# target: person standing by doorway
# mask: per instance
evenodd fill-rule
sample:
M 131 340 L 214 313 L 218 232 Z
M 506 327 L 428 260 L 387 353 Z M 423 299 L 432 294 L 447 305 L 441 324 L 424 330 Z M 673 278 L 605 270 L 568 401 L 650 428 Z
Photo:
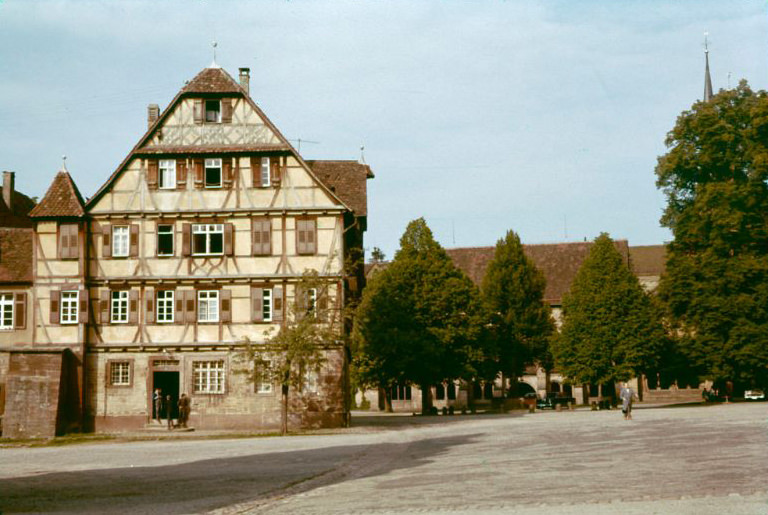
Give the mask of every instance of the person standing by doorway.
M 622 411 L 625 420 L 631 420 L 632 418 L 631 413 L 633 401 L 637 396 L 633 389 L 625 382 L 621 391 L 620 396 L 622 403 Z
M 162 390 L 159 388 L 155 388 L 153 395 L 153 405 L 154 417 L 156 421 L 160 424 L 162 424 L 162 406 L 163 408 Z
M 186 428 L 191 408 L 190 404 L 190 400 L 185 393 L 182 393 L 179 399 L 178 404 L 179 412 L 178 425 L 182 428 Z

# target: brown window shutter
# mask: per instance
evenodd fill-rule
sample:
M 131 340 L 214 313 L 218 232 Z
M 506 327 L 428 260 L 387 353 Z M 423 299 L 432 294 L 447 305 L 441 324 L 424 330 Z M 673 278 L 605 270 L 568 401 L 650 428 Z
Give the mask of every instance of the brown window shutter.
M 262 234 L 261 238 L 262 242 L 262 253 L 265 255 L 271 255 L 271 219 L 265 218 L 262 222 Z
M 89 290 L 85 288 L 81 288 L 79 291 L 79 317 L 78 319 L 80 324 L 87 324 L 89 321 L 88 311 L 89 299 Z
M 139 300 L 139 294 L 138 290 L 131 289 L 129 293 L 129 324 L 136 325 L 138 322 Z
M 232 169 L 232 163 L 230 158 L 223 158 L 222 161 L 223 188 L 231 188 L 233 180 Z
M 203 99 L 195 99 L 193 109 L 193 118 L 195 123 L 203 123 Z
M 99 304 L 101 324 L 105 325 L 110 323 L 110 317 L 109 319 L 110 309 L 110 295 L 111 293 L 109 289 L 101 290 L 100 295 L 100 304 Z
M 182 256 L 191 256 L 191 223 L 184 223 L 182 226 Z
M 230 256 L 234 255 L 234 227 L 232 223 L 224 224 L 224 251 L 225 255 Z
M 279 322 L 283 320 L 283 310 L 284 306 L 283 299 L 283 291 L 282 287 L 277 286 L 273 288 L 272 298 L 273 300 L 272 318 L 274 322 Z
M 26 304 L 27 294 L 23 292 L 19 292 L 14 294 L 14 329 L 26 329 Z
M 281 162 L 282 158 L 277 156 L 273 156 L 270 160 L 270 181 L 273 187 L 280 183 Z
M 50 304 L 49 308 L 50 314 L 50 324 L 60 324 L 60 290 L 50 290 Z
M 252 322 L 263 322 L 263 288 L 259 287 L 254 287 L 251 289 L 252 309 Z
M 66 259 L 70 258 L 69 249 L 69 224 L 59 224 L 59 240 L 58 244 L 59 258 L 62 259 Z
M 231 123 L 232 121 L 233 109 L 232 98 L 224 98 L 221 100 L 222 116 L 222 123 Z
M 185 313 L 185 322 L 190 323 L 196 323 L 196 300 L 197 293 L 193 290 L 184 291 L 185 307 L 184 311 Z
M 306 254 L 306 232 L 305 228 L 306 224 L 306 220 L 298 219 L 296 221 L 296 250 L 298 254 Z
M 252 255 L 262 255 L 262 238 L 261 223 L 260 219 L 252 219 Z
M 187 174 L 186 159 L 178 159 L 176 163 L 176 179 L 177 177 L 176 185 L 177 189 L 182 190 L 186 189 L 187 179 Z
M 110 258 L 112 255 L 112 249 L 111 240 L 112 226 L 109 224 L 101 224 L 102 234 L 102 256 L 105 258 Z
M 204 161 L 201 159 L 196 159 L 192 162 L 194 163 L 195 176 L 194 180 L 195 184 L 195 187 L 199 188 L 203 188 L 204 176 Z
M 131 224 L 130 227 L 130 257 L 139 257 L 139 224 Z
M 316 247 L 316 220 L 307 220 L 305 225 L 306 239 L 306 252 L 309 254 L 315 254 L 317 250 Z
M 232 323 L 232 294 L 231 290 L 222 289 L 220 292 L 220 311 L 221 315 L 220 319 L 222 323 Z
M 184 295 L 185 293 L 184 291 L 176 290 L 174 298 L 175 304 L 175 308 L 174 319 L 175 323 L 180 324 L 185 324 L 184 309 L 185 299 Z
M 155 306 L 154 289 L 149 288 L 144 291 L 145 301 L 145 323 L 151 324 L 155 322 Z
M 252 179 L 253 187 L 261 187 L 261 158 L 256 156 L 250 156 L 250 163 L 252 174 Z
M 71 258 L 75 258 L 79 257 L 78 238 L 79 224 L 69 224 L 68 227 L 69 239 L 68 237 L 69 257 Z
M 148 162 L 147 180 L 147 184 L 149 189 L 158 189 L 158 163 L 157 159 L 149 159 Z

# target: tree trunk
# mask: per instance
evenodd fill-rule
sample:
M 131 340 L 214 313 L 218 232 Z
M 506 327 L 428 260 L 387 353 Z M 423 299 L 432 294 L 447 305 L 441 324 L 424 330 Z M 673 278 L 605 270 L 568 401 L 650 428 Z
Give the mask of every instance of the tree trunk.
M 389 413 L 393 413 L 392 400 L 392 392 L 391 388 L 383 388 L 384 396 L 384 406 L 385 412 Z
M 501 385 L 501 397 L 503 401 L 506 397 L 507 392 L 506 387 L 506 377 L 503 371 L 500 373 Z
M 281 435 L 285 436 L 288 432 L 288 400 L 289 388 L 288 384 L 282 384 L 281 423 Z
M 427 385 L 421 384 L 422 400 L 422 415 L 429 415 L 431 412 L 432 403 L 431 394 L 431 385 Z
M 468 409 L 474 414 L 475 408 L 475 381 L 474 379 L 467 382 L 468 385 L 467 398 Z

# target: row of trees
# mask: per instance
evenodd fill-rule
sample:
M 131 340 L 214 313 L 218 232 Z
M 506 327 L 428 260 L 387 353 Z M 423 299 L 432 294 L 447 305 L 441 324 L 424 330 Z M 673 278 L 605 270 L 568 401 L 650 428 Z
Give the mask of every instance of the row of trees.
M 537 363 L 551 370 L 553 363 L 574 382 L 599 384 L 628 379 L 656 362 L 664 332 L 649 299 L 606 234 L 598 238 L 564 302 L 564 324 L 562 333 L 557 333 L 548 305 L 544 303 L 545 277 L 525 254 L 518 236 L 512 230 L 498 243 L 479 290 L 459 269 L 433 237 L 424 220 L 410 222 L 401 240 L 400 248 L 390 265 L 371 279 L 356 314 L 354 340 L 356 344 L 354 366 L 358 384 L 382 387 L 387 390 L 396 383 L 420 385 L 424 413 L 431 407 L 430 387 L 437 383 L 459 379 L 467 381 L 492 380 L 501 374 L 503 386 L 507 377 L 513 390 L 526 364 Z

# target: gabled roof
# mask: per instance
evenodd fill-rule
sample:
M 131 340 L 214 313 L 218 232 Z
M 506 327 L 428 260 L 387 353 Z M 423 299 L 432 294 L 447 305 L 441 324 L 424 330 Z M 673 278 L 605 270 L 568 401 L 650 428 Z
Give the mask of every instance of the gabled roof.
M 190 95 L 199 95 L 211 93 L 238 96 L 242 96 L 245 100 L 276 136 L 281 143 L 271 147 L 267 150 L 279 150 L 289 152 L 305 167 L 307 171 L 333 199 L 337 201 L 348 209 L 352 209 L 322 181 L 318 179 L 314 172 L 304 161 L 299 154 L 277 128 L 252 99 L 234 80 L 225 70 L 216 67 L 203 69 L 197 76 L 178 92 L 155 122 L 147 131 L 101 187 L 88 201 L 87 206 L 94 205 L 109 188 L 134 156 L 156 152 L 146 145 L 156 131 L 170 114 L 182 97 Z M 186 153 L 189 148 L 189 153 L 214 151 L 210 149 L 200 149 L 193 146 L 180 146 L 170 149 L 171 153 Z M 243 152 L 250 151 L 242 146 L 221 148 L 222 152 Z M 256 145 L 249 146 L 251 151 L 258 151 L 265 150 Z
M 307 160 L 306 163 L 323 183 L 341 198 L 343 202 L 352 209 L 357 216 L 367 216 L 367 179 L 375 177 L 369 166 L 352 160 Z
M 239 84 L 222 68 L 205 68 L 196 76 L 181 90 L 181 94 L 193 93 L 200 94 L 214 93 L 214 94 L 237 93 L 244 93 Z
M 0 283 L 31 283 L 33 278 L 32 270 L 33 260 L 33 252 L 32 248 L 33 234 L 33 230 L 28 228 L 6 228 L 0 228 Z
M 559 305 L 562 301 L 562 297 L 567 293 L 576 274 L 589 253 L 592 242 L 523 245 L 523 250 L 545 276 L 546 282 L 544 301 L 552 305 Z M 493 258 L 495 251 L 495 247 L 473 247 L 465 248 L 446 249 L 456 266 L 465 272 L 476 285 L 480 286 L 489 263 Z M 624 262 L 628 264 L 629 248 L 626 240 L 615 240 L 614 244 L 621 255 Z
M 32 199 L 17 191 L 12 191 L 12 205 L 10 210 L 0 198 L 0 227 L 33 227 L 34 223 L 29 217 L 30 211 L 35 207 L 35 203 Z
M 647 246 L 633 246 L 629 247 L 630 261 L 633 273 L 638 276 L 660 276 L 665 272 L 666 258 L 666 245 L 649 245 Z
M 82 217 L 86 214 L 84 207 L 85 203 L 77 187 L 67 171 L 61 170 L 57 174 L 41 202 L 29 213 L 29 217 L 36 218 L 61 217 Z

